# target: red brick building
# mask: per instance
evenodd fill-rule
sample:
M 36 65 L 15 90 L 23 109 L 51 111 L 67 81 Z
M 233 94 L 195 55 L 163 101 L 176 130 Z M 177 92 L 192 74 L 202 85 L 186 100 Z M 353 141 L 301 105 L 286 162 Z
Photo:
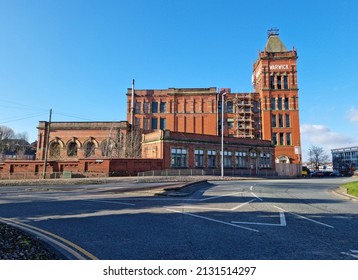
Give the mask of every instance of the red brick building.
M 225 170 L 237 175 L 243 174 L 256 175 L 276 172 L 281 175 L 287 174 L 291 176 L 300 174 L 300 135 L 297 72 L 297 51 L 293 48 L 290 52 L 279 38 L 277 30 L 273 29 L 268 32 L 267 44 L 253 65 L 253 81 L 254 92 L 242 93 L 235 93 L 228 89 L 219 90 L 214 87 L 204 88 L 173 88 L 153 90 L 149 89 L 134 90 L 134 88 L 127 91 L 127 121 L 117 122 L 51 122 L 48 144 L 47 141 L 49 122 L 40 121 L 38 128 L 38 141 L 36 159 L 33 163 L 8 162 L 0 166 L 0 171 L 12 173 L 29 171 L 37 175 L 43 169 L 46 147 L 48 147 L 49 171 L 58 172 L 69 171 L 83 173 L 93 172 L 112 173 L 125 171 L 129 174 L 155 169 L 175 169 L 218 170 L 221 163 L 221 135 L 225 136 L 223 162 Z M 123 161 L 128 155 L 128 144 L 132 148 L 135 128 L 129 135 L 129 129 L 138 126 L 144 134 L 142 140 L 142 158 L 135 161 Z
M 157 131 L 143 135 L 142 150 L 142 158 L 163 158 L 163 169 L 192 169 L 215 170 L 219 173 L 221 162 L 221 137 L 217 136 L 189 133 L 176 132 L 157 130 Z M 224 137 L 224 150 L 223 163 L 227 174 L 238 175 L 263 175 L 273 175 L 275 170 L 274 157 L 274 147 L 270 141 L 257 139 L 241 139 L 230 137 Z
M 264 51 L 259 53 L 259 57 L 253 66 L 254 67 L 253 80 L 254 89 L 259 95 L 261 105 L 262 135 L 262 139 L 272 140 L 276 147 L 275 154 L 277 162 L 290 163 L 296 163 L 300 164 L 300 148 L 301 144 L 300 135 L 299 112 L 298 92 L 297 71 L 297 52 L 294 48 L 290 52 L 283 44 L 278 35 L 278 30 L 273 29 L 268 31 L 268 40 Z
M 129 128 L 129 124 L 124 121 L 120 122 L 51 122 L 50 128 L 48 154 L 49 160 L 71 160 L 81 158 L 121 158 L 125 157 L 125 145 L 124 145 Z M 47 142 L 47 134 L 49 122 L 40 121 L 38 128 L 38 138 L 36 160 L 44 160 Z
M 253 66 L 253 84 L 255 92 L 249 93 L 233 93 L 228 89 L 221 89 L 220 93 L 215 87 L 205 88 L 174 88 L 155 90 L 141 90 L 127 89 L 127 120 L 147 133 L 160 129 L 178 132 L 206 135 L 221 135 L 222 107 L 224 111 L 224 126 L 223 133 L 226 137 L 270 140 L 276 146 L 274 156 L 276 162 L 300 164 L 300 135 L 298 97 L 297 70 L 297 50 L 288 51 L 280 39 L 277 30 L 273 29 L 268 32 L 268 40 L 264 51 L 259 53 L 259 57 Z M 132 104 L 132 94 L 134 94 L 134 99 Z M 224 99 L 224 106 L 221 105 Z

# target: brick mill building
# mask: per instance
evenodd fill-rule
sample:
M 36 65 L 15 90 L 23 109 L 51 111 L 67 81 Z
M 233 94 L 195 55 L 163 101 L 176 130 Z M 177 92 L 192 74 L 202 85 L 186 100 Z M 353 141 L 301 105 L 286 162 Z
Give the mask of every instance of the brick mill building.
M 296 49 L 288 50 L 279 38 L 278 30 L 272 28 L 268 33 L 268 39 L 264 50 L 259 52 L 258 58 L 253 65 L 253 92 L 233 92 L 229 89 L 218 89 L 214 87 L 202 88 L 134 89 L 134 82 L 132 88 L 127 90 L 127 121 L 117 122 L 51 122 L 49 131 L 49 122 L 39 121 L 36 160 L 32 162 L 10 162 L 0 165 L 0 172 L 31 172 L 36 175 L 44 169 L 44 161 L 47 147 L 48 151 L 48 172 L 62 172 L 69 171 L 82 174 L 92 172 L 122 175 L 134 175 L 138 172 L 153 170 L 178 170 L 183 169 L 199 171 L 208 174 L 218 174 L 222 160 L 226 175 L 271 175 L 275 174 L 295 176 L 300 174 L 300 137 L 297 72 L 297 53 Z M 141 160 L 128 153 L 134 142 L 134 131 L 143 133 L 141 140 Z
M 235 138 L 238 144 L 242 139 L 252 139 L 252 145 L 256 146 L 258 140 L 265 140 L 271 142 L 276 147 L 271 155 L 276 163 L 295 164 L 299 165 L 301 161 L 300 154 L 300 136 L 297 75 L 297 51 L 294 49 L 290 51 L 285 47 L 278 35 L 278 30 L 272 28 L 268 33 L 268 39 L 264 50 L 260 52 L 257 60 L 253 65 L 253 75 L 252 79 L 254 92 L 244 93 L 235 93 L 227 89 L 218 90 L 214 87 L 206 88 L 173 88 L 153 90 L 147 89 L 141 90 L 127 89 L 127 121 L 142 129 L 145 134 L 159 130 L 168 130 L 172 132 L 178 132 L 192 134 L 202 135 L 203 139 L 209 136 L 219 136 L 223 133 L 226 138 Z M 221 127 L 222 119 L 224 120 L 224 128 Z M 151 156 L 144 151 L 144 156 Z M 235 161 L 233 153 L 231 161 Z M 222 116 L 222 107 L 224 111 Z

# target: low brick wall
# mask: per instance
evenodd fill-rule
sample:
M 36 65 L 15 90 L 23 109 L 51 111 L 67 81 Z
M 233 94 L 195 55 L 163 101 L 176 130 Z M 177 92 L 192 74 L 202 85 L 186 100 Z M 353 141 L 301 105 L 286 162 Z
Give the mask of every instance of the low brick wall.
M 62 173 L 70 172 L 77 175 L 75 177 L 97 177 L 99 173 L 105 176 L 135 176 L 139 172 L 162 169 L 163 167 L 163 159 L 89 159 L 81 159 L 69 161 L 47 161 L 47 178 L 60 178 Z M 37 160 L 12 160 L 10 161 L 6 161 L 0 165 L 0 179 L 38 179 L 43 174 L 44 168 L 44 162 Z

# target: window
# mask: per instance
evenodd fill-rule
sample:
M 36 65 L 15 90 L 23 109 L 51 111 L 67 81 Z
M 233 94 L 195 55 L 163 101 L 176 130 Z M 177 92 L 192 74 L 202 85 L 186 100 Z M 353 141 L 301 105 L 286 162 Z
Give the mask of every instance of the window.
M 292 144 L 291 137 L 291 133 L 286 133 L 286 145 L 291 146 Z
M 285 115 L 286 127 L 290 127 L 290 115 L 288 114 Z
M 160 113 L 166 113 L 166 102 L 160 102 Z
M 288 89 L 288 76 L 284 76 L 284 89 Z
M 270 168 L 271 164 L 271 158 L 269 153 L 261 153 L 260 156 L 260 164 L 261 168 Z
M 278 115 L 279 123 L 279 127 L 283 127 L 283 115 L 281 114 Z
M 284 98 L 284 108 L 285 110 L 289 110 L 289 98 Z
M 281 81 L 281 76 L 277 76 L 277 89 L 281 89 L 282 88 Z
M 161 130 L 165 130 L 166 128 L 166 118 L 160 118 L 160 128 Z
M 222 102 L 220 101 L 218 101 L 218 112 L 221 113 L 222 107 Z
M 141 113 L 141 103 L 140 102 L 136 102 L 135 105 L 135 113 L 137 114 Z
M 143 107 L 143 111 L 145 114 L 149 114 L 150 112 L 150 103 L 148 102 L 144 102 Z
M 214 150 L 208 150 L 208 168 L 216 168 L 216 151 Z
M 271 110 L 275 110 L 276 108 L 276 99 L 275 98 L 271 98 Z
M 136 127 L 140 127 L 141 122 L 140 118 L 135 118 L 135 125 Z
M 280 96 L 278 99 L 278 110 L 282 110 L 282 99 Z
M 146 130 L 150 130 L 150 119 L 148 118 L 144 118 L 143 121 L 143 129 Z
M 187 167 L 187 150 L 182 148 L 172 148 L 171 151 L 171 166 L 174 167 Z
M 158 129 L 158 119 L 156 118 L 152 118 L 152 130 L 154 130 Z
M 84 155 L 85 157 L 89 157 L 95 154 L 95 146 L 93 142 L 87 142 L 84 146 Z
M 246 152 L 243 152 L 239 151 L 241 152 L 235 152 L 235 164 L 236 168 L 246 168 L 248 167 L 248 163 L 246 155 L 247 155 Z
M 68 145 L 67 150 L 67 155 L 70 157 L 78 156 L 77 155 L 78 148 L 76 142 L 72 141 L 74 142 L 70 142 Z
M 113 151 L 115 147 L 114 141 L 110 139 L 106 139 L 108 140 L 104 140 L 101 144 L 101 150 L 102 156 L 107 157 L 111 156 Z
M 195 167 L 200 168 L 198 167 L 202 168 L 204 165 L 204 150 L 200 149 L 195 149 L 194 153 L 195 155 Z
M 158 102 L 152 102 L 152 113 L 158 113 Z
M 53 142 L 50 144 L 49 153 L 50 158 L 54 158 L 56 159 L 60 157 L 60 144 L 57 142 Z
M 279 145 L 284 145 L 284 133 L 279 133 L 279 136 L 280 140 Z
M 276 116 L 274 113 L 272 116 L 272 127 L 276 127 L 277 123 L 276 122 Z
M 277 145 L 277 133 L 273 133 L 272 136 L 272 141 L 274 145 Z
M 234 126 L 234 119 L 232 118 L 228 118 L 227 123 L 227 127 L 228 129 L 232 129 Z
M 270 89 L 275 89 L 274 82 L 274 76 L 270 76 Z
M 259 101 L 254 101 L 254 113 L 258 113 L 260 108 L 259 109 L 260 104 Z
M 229 113 L 233 113 L 233 102 L 231 101 L 227 101 L 227 105 L 226 103 L 227 107 L 227 112 Z
M 230 151 L 224 151 L 224 155 L 223 159 L 224 167 L 227 168 L 232 168 L 232 152 Z

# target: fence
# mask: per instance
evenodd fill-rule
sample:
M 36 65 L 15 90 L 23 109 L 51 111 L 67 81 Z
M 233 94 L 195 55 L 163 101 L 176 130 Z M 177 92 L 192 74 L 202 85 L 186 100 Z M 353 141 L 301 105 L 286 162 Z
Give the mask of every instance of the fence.
M 136 176 L 221 176 L 221 171 L 218 169 L 168 169 L 164 170 L 155 170 L 143 172 L 138 172 Z M 247 169 L 243 170 L 237 169 L 225 169 L 224 172 L 224 176 L 228 176 L 247 177 L 255 176 L 270 177 L 277 176 L 277 173 L 273 170 L 265 169 L 256 171 L 256 170 Z

